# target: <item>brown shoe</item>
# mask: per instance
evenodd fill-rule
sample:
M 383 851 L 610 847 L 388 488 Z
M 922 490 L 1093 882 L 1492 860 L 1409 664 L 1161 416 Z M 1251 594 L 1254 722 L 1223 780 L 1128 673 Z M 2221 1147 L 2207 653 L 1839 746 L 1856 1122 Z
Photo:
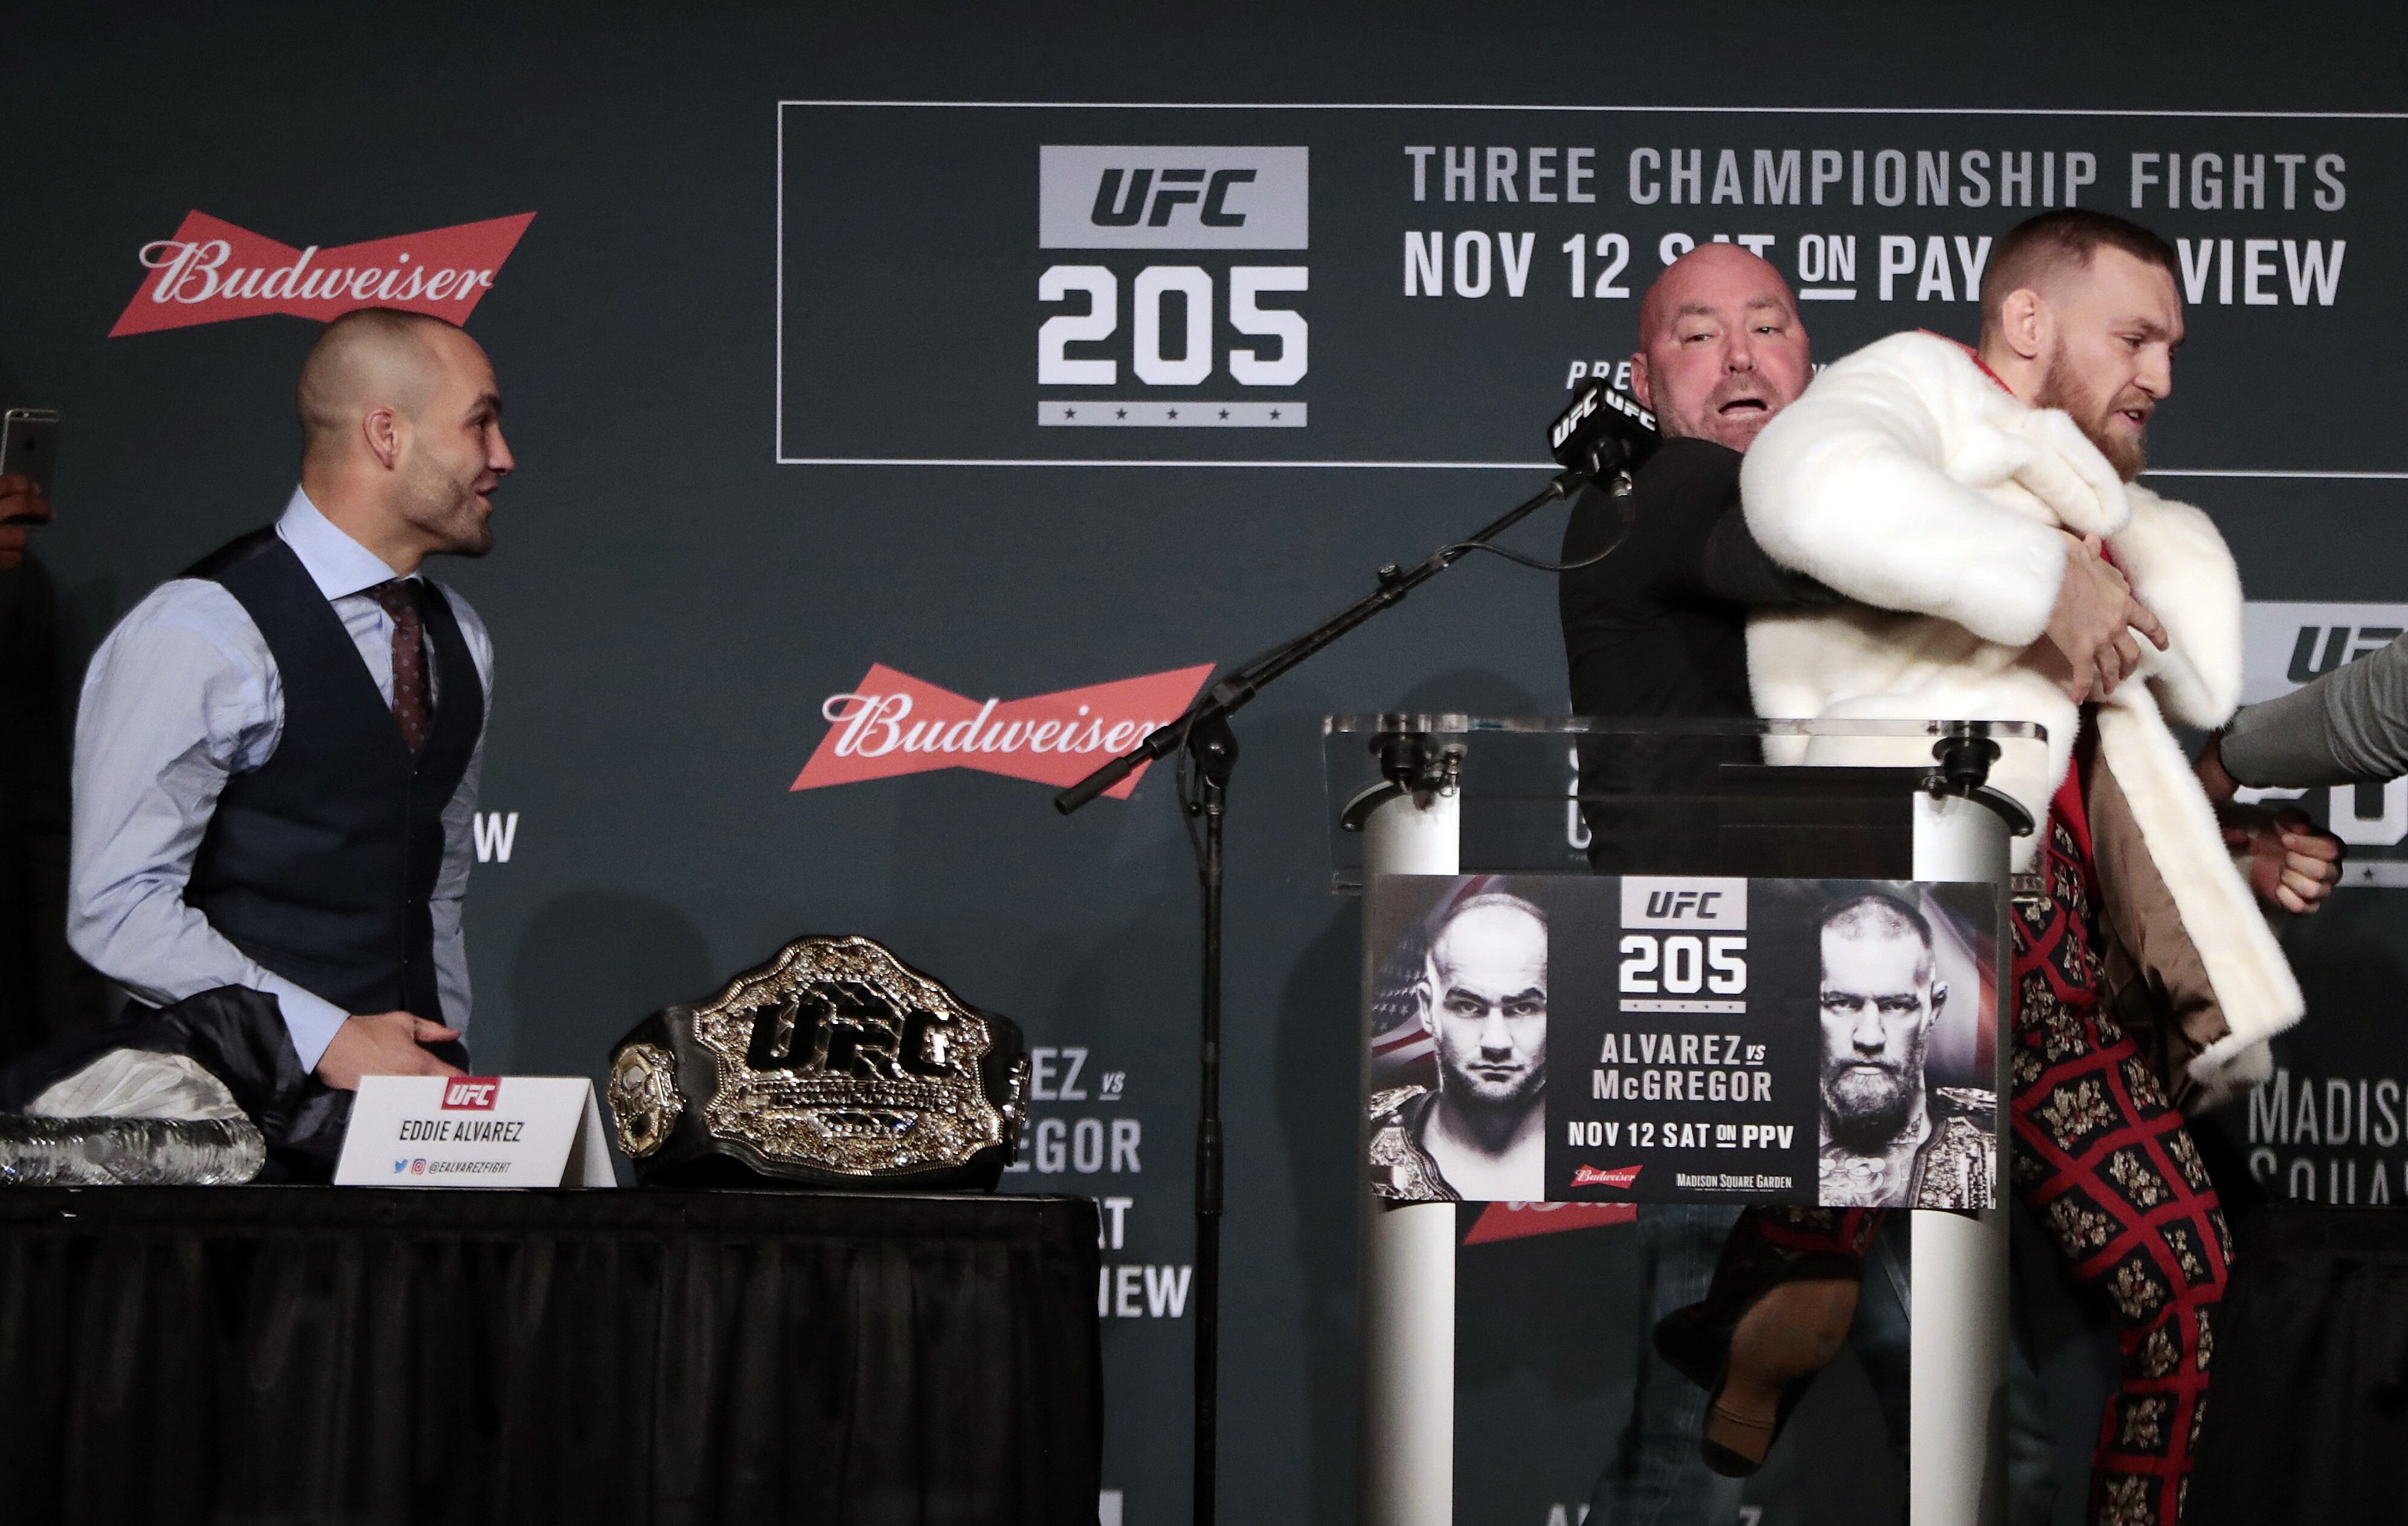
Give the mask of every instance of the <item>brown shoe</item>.
M 1713 1388 L 1699 1445 L 1701 1458 L 1713 1473 L 1741 1478 L 1756 1472 L 1814 1376 L 1838 1354 L 1852 1323 L 1860 1287 L 1856 1279 L 1825 1279 L 1783 1281 L 1765 1291 L 1742 1314 L 1731 1331 L 1719 1380 Z
M 1663 1359 L 1708 1391 L 1711 1405 L 1699 1442 L 1708 1466 L 1727 1476 L 1745 1476 L 1757 1469 L 1815 1375 L 1835 1355 L 1852 1322 L 1866 1247 L 1881 1217 L 1812 1209 L 1756 1208 L 1743 1214 L 1728 1234 L 1705 1299 L 1668 1314 L 1654 1329 L 1653 1343 Z

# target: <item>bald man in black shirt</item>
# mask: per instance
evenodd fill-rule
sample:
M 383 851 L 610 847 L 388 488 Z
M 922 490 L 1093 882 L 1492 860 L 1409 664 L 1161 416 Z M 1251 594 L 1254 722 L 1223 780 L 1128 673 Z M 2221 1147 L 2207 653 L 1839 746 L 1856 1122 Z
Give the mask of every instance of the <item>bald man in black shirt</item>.
M 1806 335 L 1786 283 L 1770 264 L 1737 246 L 1709 243 L 1669 266 L 1642 299 L 1631 382 L 1667 436 L 1623 496 L 1592 487 L 1573 505 L 1561 559 L 1579 562 L 1623 539 L 1600 563 L 1562 574 L 1559 594 L 1574 713 L 1605 718 L 1751 718 L 1744 627 L 1750 605 L 1833 601 L 1821 584 L 1771 563 L 1749 535 L 1740 510 L 1740 462 L 1764 423 L 1800 394 L 1812 375 Z M 1589 1526 L 1705 1526 L 1738 1517 L 1741 1486 L 1708 1473 L 1695 1461 L 1706 1394 L 1656 1357 L 1644 1332 L 1665 1314 L 1704 1295 L 1737 1207 L 1645 1204 L 1638 1211 L 1642 1321 L 1631 1416 L 1591 1496 Z M 1718 816 L 1709 804 L 1674 798 L 1709 783 L 1717 764 L 1761 763 L 1756 740 L 1747 737 L 1590 737 L 1580 748 L 1591 863 L 1601 873 L 1718 872 Z
M 1656 415 L 1666 440 L 1621 497 L 1592 487 L 1574 503 L 1564 541 L 1563 561 L 1588 559 L 1627 530 L 1620 548 L 1596 564 L 1562 574 L 1559 595 L 1574 714 L 1615 718 L 1751 718 L 1744 630 L 1750 605 L 1828 602 L 1837 597 L 1810 578 L 1773 564 L 1750 537 L 1738 506 L 1741 456 L 1768 420 L 1801 393 L 1812 375 L 1807 336 L 1785 281 L 1770 264 L 1736 245 L 1710 244 L 1684 255 L 1651 286 L 1640 308 L 1640 347 L 1632 361 L 1632 390 Z M 1761 763 L 1751 739 L 1591 740 L 1581 752 L 1592 863 L 1602 872 L 1713 872 L 1716 847 L 1713 815 L 1664 797 L 1693 792 L 1719 763 Z M 1593 798 L 1598 793 L 1633 795 L 1628 802 Z

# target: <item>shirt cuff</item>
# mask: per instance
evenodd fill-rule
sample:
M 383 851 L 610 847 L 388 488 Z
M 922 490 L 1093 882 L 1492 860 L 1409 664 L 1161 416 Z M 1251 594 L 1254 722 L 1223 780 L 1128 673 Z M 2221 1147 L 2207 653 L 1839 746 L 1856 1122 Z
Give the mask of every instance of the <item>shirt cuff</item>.
M 2248 708 L 2244 707 L 2235 715 L 2233 725 L 2217 735 L 2218 758 L 2227 775 L 2237 784 L 2245 788 L 2263 788 L 2254 781 L 2263 776 L 2264 772 L 2252 757 L 2257 742 L 2253 734 L 2238 728 L 2241 719 L 2248 714 Z
M 273 973 L 265 975 L 261 989 L 278 999 L 283 1020 L 304 1071 L 313 1073 L 336 1034 L 349 1015 L 338 1006 Z
M 2323 731 L 2323 715 L 2315 695 L 2305 704 L 2294 702 L 2300 690 L 2291 694 L 2239 708 L 2219 736 L 2219 757 L 2228 775 L 2239 785 L 2253 788 L 2285 788 L 2322 782 L 2335 768 Z

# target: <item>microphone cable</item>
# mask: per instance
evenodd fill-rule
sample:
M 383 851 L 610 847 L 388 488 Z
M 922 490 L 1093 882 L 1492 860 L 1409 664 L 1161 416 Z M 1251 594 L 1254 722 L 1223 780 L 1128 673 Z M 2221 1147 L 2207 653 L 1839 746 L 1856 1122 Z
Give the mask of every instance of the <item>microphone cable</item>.
M 1485 551 L 1534 571 L 1555 573 L 1581 570 L 1598 564 L 1620 549 L 1635 528 L 1637 517 L 1628 501 L 1633 494 L 1627 475 L 1619 477 L 1610 493 L 1612 500 L 1623 506 L 1622 523 L 1604 548 L 1590 555 L 1571 562 L 1549 562 L 1527 556 L 1489 542 L 1458 543 L 1439 548 L 1439 554 Z

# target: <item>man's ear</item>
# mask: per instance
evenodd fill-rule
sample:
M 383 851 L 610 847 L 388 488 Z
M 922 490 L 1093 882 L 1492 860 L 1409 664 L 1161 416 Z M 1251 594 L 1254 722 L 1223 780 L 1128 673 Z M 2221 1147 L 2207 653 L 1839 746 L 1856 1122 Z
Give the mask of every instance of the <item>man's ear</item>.
M 396 468 L 403 447 L 406 428 L 395 409 L 389 406 L 380 406 L 365 413 L 359 427 L 368 449 L 384 468 L 391 470 Z
M 1947 997 L 1948 988 L 1944 982 L 1935 981 L 1931 988 L 1929 1002 L 1929 1018 L 1926 1020 L 1928 1024 L 1936 1022 L 1943 1007 Z
M 2000 335 L 2010 349 L 2023 360 L 2034 360 L 2045 353 L 2054 331 L 2055 316 L 2046 300 L 2037 292 L 2026 286 L 2011 291 L 2000 303 Z
M 1652 388 L 1645 353 L 1641 351 L 1633 353 L 1630 358 L 1632 396 L 1643 406 L 1654 412 L 1656 406 L 1652 394 Z

